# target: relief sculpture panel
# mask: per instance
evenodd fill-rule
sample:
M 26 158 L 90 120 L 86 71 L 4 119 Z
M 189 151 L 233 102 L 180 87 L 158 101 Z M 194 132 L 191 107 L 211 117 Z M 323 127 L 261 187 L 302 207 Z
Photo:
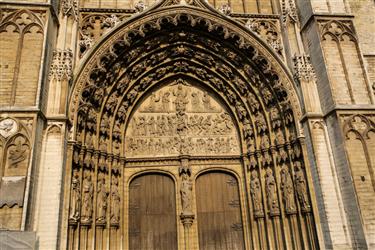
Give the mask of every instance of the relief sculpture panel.
M 126 135 L 127 139 L 126 152 L 127 157 L 167 156 L 186 155 L 231 155 L 238 154 L 239 150 L 239 145 L 235 128 L 231 117 L 217 101 L 205 91 L 196 87 L 189 85 L 182 80 L 178 80 L 173 84 L 162 88 L 153 92 L 140 106 L 131 119 Z

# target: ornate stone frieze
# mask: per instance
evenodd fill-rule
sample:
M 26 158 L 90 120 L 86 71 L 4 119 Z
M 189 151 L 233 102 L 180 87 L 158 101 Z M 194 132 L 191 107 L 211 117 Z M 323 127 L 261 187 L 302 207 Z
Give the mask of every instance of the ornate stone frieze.
M 309 55 L 303 54 L 301 55 L 297 55 L 293 57 L 294 65 L 294 72 L 295 70 L 294 76 L 297 80 L 302 81 L 310 82 L 311 81 L 315 81 L 316 78 L 314 69 L 310 61 L 310 59 Z
M 246 23 L 246 27 L 264 40 L 267 44 L 281 56 L 283 55 L 282 53 L 283 47 L 281 39 L 280 29 L 278 26 L 277 20 L 271 20 L 254 18 L 250 18 Z
M 73 55 L 72 50 L 68 49 L 66 50 L 55 50 L 53 53 L 52 63 L 51 64 L 49 74 L 49 80 L 55 79 L 59 81 L 65 80 L 70 81 L 72 77 L 73 71 L 72 66 L 73 68 Z
M 180 82 L 175 85 L 170 85 L 152 93 L 150 97 L 142 104 L 134 115 L 132 119 L 126 136 L 128 140 L 127 145 L 127 156 L 132 157 L 136 157 L 156 155 L 165 156 L 184 154 L 203 155 L 214 155 L 218 153 L 225 154 L 235 154 L 238 150 L 238 144 L 233 123 L 231 118 L 227 112 L 206 92 L 192 86 Z

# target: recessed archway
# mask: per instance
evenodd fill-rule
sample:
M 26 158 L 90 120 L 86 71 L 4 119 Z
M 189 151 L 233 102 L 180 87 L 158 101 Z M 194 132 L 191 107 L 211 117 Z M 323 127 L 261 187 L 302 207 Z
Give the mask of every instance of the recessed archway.
M 83 181 L 83 186 L 97 187 L 101 178 L 106 179 L 106 187 L 117 192 L 110 192 L 109 200 L 119 201 L 120 210 L 113 211 L 111 206 L 106 211 L 108 218 L 103 221 L 96 218 L 99 207 L 93 209 L 89 218 L 85 220 L 79 217 L 67 219 L 69 226 L 70 244 L 75 245 L 79 234 L 83 242 L 103 243 L 95 235 L 117 235 L 113 247 L 128 246 L 128 242 L 120 238 L 127 233 L 127 206 L 123 204 L 127 199 L 127 178 L 138 171 L 167 169 L 174 174 L 180 189 L 177 199 L 176 214 L 181 216 L 182 231 L 194 230 L 194 204 L 186 205 L 181 189 L 193 196 L 191 178 L 203 168 L 227 167 L 238 174 L 243 197 L 240 202 L 244 212 L 245 248 L 287 248 L 291 246 L 314 249 L 317 243 L 306 157 L 299 133 L 300 105 L 290 79 L 276 57 L 255 38 L 224 18 L 190 7 L 177 6 L 164 12 L 158 11 L 143 18 L 143 23 L 129 21 L 104 39 L 98 49 L 93 51 L 77 78 L 70 102 L 69 114 L 72 124 L 72 145 L 67 170 L 73 172 L 71 182 Z M 178 247 L 188 244 L 190 234 L 186 232 L 179 243 Z M 207 121 L 209 115 L 217 119 L 216 123 Z M 69 182 L 67 187 L 71 193 L 76 192 Z M 163 96 L 169 92 L 166 103 L 163 107 Z M 93 194 L 88 203 L 96 203 Z M 90 181 L 84 176 L 91 176 Z

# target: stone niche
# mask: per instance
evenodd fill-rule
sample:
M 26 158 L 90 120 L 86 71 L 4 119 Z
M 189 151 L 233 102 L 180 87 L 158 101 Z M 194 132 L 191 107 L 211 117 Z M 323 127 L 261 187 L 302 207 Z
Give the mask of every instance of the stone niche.
M 208 156 L 221 155 L 238 155 L 240 151 L 237 135 L 237 130 L 233 123 L 232 118 L 226 111 L 224 107 L 217 102 L 209 93 L 204 90 L 183 82 L 173 84 L 165 86 L 153 92 L 145 99 L 134 113 L 128 127 L 126 134 L 126 147 L 127 157 L 144 157 L 188 155 L 193 155 L 197 156 L 202 155 Z

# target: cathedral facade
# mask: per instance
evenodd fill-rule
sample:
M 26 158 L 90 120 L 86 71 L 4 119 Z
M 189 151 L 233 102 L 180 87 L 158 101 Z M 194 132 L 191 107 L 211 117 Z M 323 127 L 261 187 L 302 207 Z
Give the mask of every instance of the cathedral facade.
M 375 44 L 375 2 L 371 0 L 130 0 L 0 0 L 0 249 L 13 249 L 172 249 L 375 249 Z

